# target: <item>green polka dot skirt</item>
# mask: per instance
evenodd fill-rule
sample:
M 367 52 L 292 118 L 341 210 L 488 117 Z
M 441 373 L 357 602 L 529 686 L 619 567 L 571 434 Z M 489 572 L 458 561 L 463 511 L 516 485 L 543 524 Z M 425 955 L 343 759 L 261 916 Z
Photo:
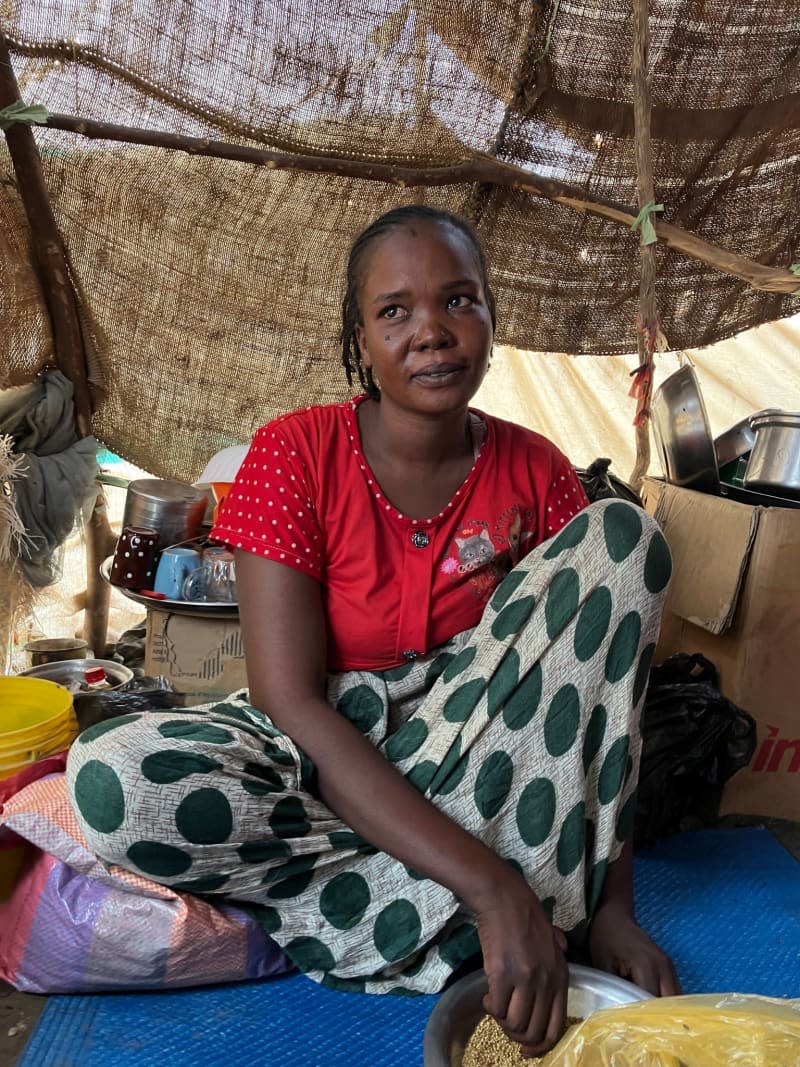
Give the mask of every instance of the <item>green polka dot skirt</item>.
M 671 567 L 668 549 L 654 521 L 637 507 L 618 501 L 602 501 L 576 516 L 559 535 L 531 552 L 499 585 L 478 626 L 414 662 L 386 672 L 346 672 L 328 676 L 327 698 L 427 799 L 519 869 L 572 943 L 582 943 L 608 869 L 631 831 L 640 751 L 638 720 Z M 240 692 L 216 705 L 123 716 L 91 727 L 79 736 L 70 752 L 67 775 L 72 804 L 88 842 L 100 857 L 177 889 L 226 897 L 253 904 L 263 925 L 302 971 L 333 988 L 412 994 L 437 992 L 456 968 L 480 949 L 472 915 L 450 891 L 377 849 L 339 820 L 317 796 L 312 761 Z

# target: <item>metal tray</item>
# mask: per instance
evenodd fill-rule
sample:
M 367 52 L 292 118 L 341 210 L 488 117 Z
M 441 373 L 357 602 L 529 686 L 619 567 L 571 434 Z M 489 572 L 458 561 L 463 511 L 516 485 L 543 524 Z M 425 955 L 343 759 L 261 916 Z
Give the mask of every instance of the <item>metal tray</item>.
M 789 497 L 728 484 L 723 482 L 720 486 L 720 495 L 737 502 L 747 504 L 751 506 L 793 508 L 800 508 L 800 499 Z
M 146 596 L 134 590 L 123 587 L 110 582 L 110 571 L 113 555 L 104 560 L 99 569 L 102 577 L 115 589 L 128 598 L 148 608 L 175 613 L 206 617 L 210 615 L 221 617 L 238 618 L 238 604 L 231 602 L 186 601 L 167 598 L 159 598 Z

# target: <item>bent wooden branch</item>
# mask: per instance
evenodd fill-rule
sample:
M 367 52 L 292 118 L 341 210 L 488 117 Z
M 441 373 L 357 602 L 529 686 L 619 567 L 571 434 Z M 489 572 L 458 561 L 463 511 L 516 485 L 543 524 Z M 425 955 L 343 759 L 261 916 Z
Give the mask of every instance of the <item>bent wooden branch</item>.
M 76 430 L 80 437 L 90 436 L 93 406 L 77 300 L 62 239 L 51 205 L 34 136 L 28 125 L 16 124 L 9 127 L 5 134 L 18 185 L 19 195 L 25 211 L 53 332 L 53 352 L 56 365 L 72 384 Z M 100 578 L 99 566 L 112 536 L 102 489 L 98 486 L 98 494 L 92 515 L 87 525 L 87 595 L 85 628 L 89 644 L 101 658 L 105 652 L 110 594 L 110 586 Z M 19 100 L 19 90 L 6 43 L 0 35 L 0 108 Z
M 76 423 L 79 436 L 84 437 L 91 433 L 92 404 L 88 381 L 85 354 L 76 301 L 61 237 L 52 209 L 42 172 L 41 163 L 33 133 L 28 125 L 16 124 L 9 127 L 5 134 L 18 185 L 19 195 L 27 217 L 37 264 L 41 273 L 43 293 L 50 316 L 56 365 L 73 384 Z M 0 37 L 0 108 L 19 100 L 18 87 L 6 45 Z
M 86 137 L 183 151 L 187 153 L 244 162 L 265 167 L 334 175 L 393 184 L 403 188 L 414 186 L 441 186 L 475 182 L 492 183 L 537 195 L 580 212 L 600 217 L 629 229 L 639 212 L 631 207 L 588 196 L 583 190 L 479 153 L 452 165 L 412 167 L 398 164 L 288 153 L 228 142 L 108 123 L 55 112 L 49 116 L 46 126 L 76 133 Z M 765 266 L 717 246 L 678 227 L 662 221 L 655 221 L 657 237 L 665 245 L 718 271 L 738 278 L 754 289 L 785 294 L 800 294 L 798 279 L 787 270 Z

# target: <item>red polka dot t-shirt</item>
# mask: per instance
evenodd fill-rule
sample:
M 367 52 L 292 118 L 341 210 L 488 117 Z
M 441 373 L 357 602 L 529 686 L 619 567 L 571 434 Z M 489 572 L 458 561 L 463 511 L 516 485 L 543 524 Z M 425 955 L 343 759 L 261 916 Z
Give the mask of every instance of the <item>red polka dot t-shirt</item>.
M 356 413 L 363 396 L 346 403 L 313 407 L 280 417 L 258 430 L 212 531 L 212 537 L 306 573 L 321 583 L 327 624 L 329 670 L 386 670 L 440 645 L 459 632 L 477 624 L 490 595 L 509 570 L 535 546 L 556 532 L 589 502 L 570 462 L 550 441 L 535 432 L 477 411 L 487 430 L 480 451 L 466 479 L 441 513 L 417 520 L 400 513 L 383 494 L 363 455 Z

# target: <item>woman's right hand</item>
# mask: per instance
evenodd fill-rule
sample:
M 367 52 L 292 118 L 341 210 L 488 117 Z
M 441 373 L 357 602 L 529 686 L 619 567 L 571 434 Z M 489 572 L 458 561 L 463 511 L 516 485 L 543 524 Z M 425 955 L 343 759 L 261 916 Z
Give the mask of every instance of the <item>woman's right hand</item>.
M 485 1011 L 494 1017 L 509 1038 L 521 1044 L 525 1055 L 541 1055 L 554 1046 L 561 1036 L 567 1005 L 568 971 L 565 955 L 566 939 L 562 931 L 551 925 L 538 899 L 522 878 L 514 874 L 513 879 L 483 908 L 476 912 L 477 926 L 489 988 L 483 1003 Z

